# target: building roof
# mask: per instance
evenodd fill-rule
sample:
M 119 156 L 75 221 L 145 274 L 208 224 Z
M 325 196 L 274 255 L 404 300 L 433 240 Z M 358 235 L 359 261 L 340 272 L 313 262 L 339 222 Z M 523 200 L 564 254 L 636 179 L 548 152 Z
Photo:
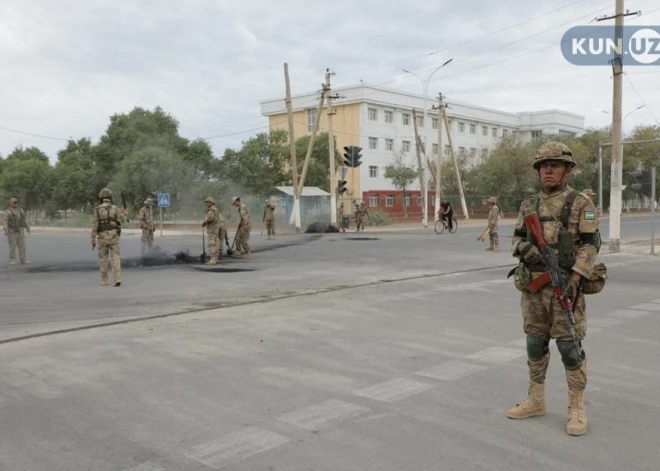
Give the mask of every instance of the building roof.
M 301 196 L 330 196 L 329 193 L 317 187 L 307 187 L 306 185 L 303 189 Z M 294 196 L 293 186 L 277 186 L 276 189 L 290 196 Z

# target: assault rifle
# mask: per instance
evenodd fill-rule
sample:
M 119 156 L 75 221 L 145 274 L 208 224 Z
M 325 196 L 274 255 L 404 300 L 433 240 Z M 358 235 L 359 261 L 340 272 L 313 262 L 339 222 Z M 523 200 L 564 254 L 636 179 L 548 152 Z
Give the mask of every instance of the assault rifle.
M 124 210 L 127 210 L 127 206 L 125 200 L 123 192 L 121 194 L 122 202 Z M 127 219 L 130 223 L 130 218 L 129 220 L 127 216 Z
M 524 218 L 526 226 L 530 231 L 537 243 L 544 258 L 547 269 L 553 288 L 556 297 L 562 308 L 571 337 L 579 359 L 582 359 L 582 350 L 574 328 L 576 322 L 573 310 L 573 301 L 567 295 L 567 282 L 561 274 L 557 260 L 553 249 L 548 246 L 543 237 L 542 227 L 537 213 L 535 211 Z

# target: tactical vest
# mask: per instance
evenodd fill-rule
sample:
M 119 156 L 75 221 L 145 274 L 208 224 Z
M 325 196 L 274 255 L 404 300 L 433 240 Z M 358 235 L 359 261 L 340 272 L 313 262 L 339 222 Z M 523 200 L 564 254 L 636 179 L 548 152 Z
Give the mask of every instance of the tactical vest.
M 111 210 L 112 206 L 98 206 L 96 210 L 98 221 L 98 233 L 114 230 L 116 230 L 118 235 L 122 234 L 121 233 L 121 223 L 119 220 L 117 211 L 116 207 L 112 212 L 115 214 L 111 214 Z
M 19 209 L 19 214 L 15 214 L 11 209 L 7 209 L 7 224 L 9 231 L 14 232 L 20 232 L 20 228 L 25 227 L 25 215 L 23 211 Z

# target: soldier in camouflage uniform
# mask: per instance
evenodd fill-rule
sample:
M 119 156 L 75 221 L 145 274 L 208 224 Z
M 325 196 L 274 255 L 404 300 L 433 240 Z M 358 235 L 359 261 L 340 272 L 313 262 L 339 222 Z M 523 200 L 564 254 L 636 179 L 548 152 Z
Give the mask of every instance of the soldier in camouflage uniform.
M 153 216 L 153 212 L 154 200 L 151 198 L 147 198 L 144 203 L 144 205 L 140 210 L 138 216 L 139 227 L 142 231 L 141 238 L 141 254 L 144 256 L 147 251 L 153 247 L 154 234 L 155 226 Z
M 10 205 L 5 214 L 4 225 L 3 229 L 9 245 L 9 251 L 10 265 L 15 265 L 16 249 L 18 249 L 20 262 L 22 264 L 30 264 L 26 259 L 25 232 L 30 233 L 30 228 L 24 211 L 19 206 L 19 200 L 16 198 L 11 198 Z
M 575 333 L 580 340 L 585 337 L 587 328 L 584 293 L 581 287 L 583 282 L 591 278 L 600 244 L 599 219 L 594 205 L 586 195 L 567 186 L 567 180 L 576 164 L 569 148 L 562 143 L 552 142 L 539 147 L 533 166 L 539 173 L 542 185 L 542 191 L 523 200 L 513 235 L 512 252 L 521 262 L 516 271 L 516 288 L 522 292 L 522 314 L 524 331 L 527 335 L 527 348 L 529 376 L 528 398 L 508 411 L 508 418 L 519 419 L 545 415 L 545 378 L 550 359 L 549 341 L 554 338 L 564 366 L 569 394 L 566 430 L 569 435 L 583 435 L 587 429 L 587 420 L 583 397 L 587 381 L 587 361 L 584 353 L 579 357 L 572 340 L 561 306 L 555 297 L 552 286 L 548 283 L 533 294 L 527 289 L 529 283 L 545 272 L 544 260 L 534 239 L 529 233 L 524 222 L 524 216 L 536 211 L 542 224 L 543 236 L 548 245 L 555 250 L 559 265 L 568 285 L 568 296 L 574 301 Z
M 495 251 L 499 252 L 498 220 L 499 218 L 499 208 L 497 204 L 497 200 L 494 196 L 488 199 L 488 202 L 491 206 L 489 210 L 488 217 L 488 223 L 490 246 L 485 250 L 490 251 Z
M 236 241 L 236 251 L 231 256 L 235 258 L 242 258 L 241 250 L 242 251 L 247 254 L 247 258 L 251 260 L 252 256 L 251 249 L 249 245 L 249 239 L 251 228 L 251 220 L 247 206 L 241 203 L 239 197 L 232 197 L 232 204 L 237 207 L 240 218 L 239 226 L 237 230 Z
M 268 234 L 268 240 L 270 240 L 272 234 L 272 239 L 275 239 L 275 213 L 276 206 L 269 200 L 265 200 L 264 214 L 263 215 L 262 222 L 265 222 Z
M 214 198 L 208 197 L 203 201 L 207 204 L 206 218 L 201 227 L 206 227 L 208 243 L 207 241 L 210 259 L 206 263 L 212 265 L 217 263 L 219 254 L 221 247 L 221 241 L 219 238 L 220 222 L 221 218 L 223 219 L 215 205 Z
M 356 205 L 355 218 L 357 227 L 356 232 L 360 232 L 360 227 L 362 230 L 364 233 L 364 217 L 366 216 L 370 217 L 363 201 L 360 201 L 359 205 Z
M 120 237 L 122 223 L 127 221 L 128 210 L 119 211 L 121 210 L 111 202 L 112 196 L 111 189 L 105 188 L 100 191 L 99 197 L 102 201 L 101 205 L 97 206 L 94 211 L 92 220 L 91 239 L 92 246 L 96 247 L 98 237 L 98 243 L 99 265 L 102 285 L 108 285 L 108 258 L 110 257 L 115 284 L 115 286 L 121 286 L 121 274 Z

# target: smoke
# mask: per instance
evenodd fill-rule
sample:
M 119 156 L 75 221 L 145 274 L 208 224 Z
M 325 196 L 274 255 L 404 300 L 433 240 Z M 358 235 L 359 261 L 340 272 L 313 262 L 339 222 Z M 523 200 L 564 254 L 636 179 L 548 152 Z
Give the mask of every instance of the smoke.
M 338 233 L 339 231 L 337 227 L 329 223 L 321 221 L 317 221 L 309 225 L 305 231 L 305 233 Z

